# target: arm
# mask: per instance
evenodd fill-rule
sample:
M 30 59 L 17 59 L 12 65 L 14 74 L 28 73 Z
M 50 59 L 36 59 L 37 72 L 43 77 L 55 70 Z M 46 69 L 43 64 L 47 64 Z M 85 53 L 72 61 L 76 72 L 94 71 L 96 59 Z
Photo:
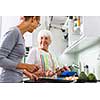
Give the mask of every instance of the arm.
M 10 31 L 8 32 L 7 32 L 3 40 L 2 41 L 1 45 L 0 46 L 0 67 L 7 69 L 13 70 L 18 69 L 25 69 L 29 71 L 30 72 L 32 72 L 38 70 L 38 65 L 34 65 L 36 64 L 32 65 L 34 64 L 29 65 L 31 64 L 24 64 L 19 62 L 21 61 L 16 61 L 16 62 L 10 59 L 9 60 L 9 56 L 12 52 L 12 51 L 14 48 L 17 42 L 19 35 L 19 33 L 11 31 Z
M 22 69 L 23 70 L 24 69 L 32 73 L 38 70 L 39 70 L 39 68 L 37 64 L 29 64 L 19 63 L 18 65 L 17 63 L 16 69 Z
M 18 62 L 14 62 L 14 61 L 8 58 L 8 57 L 12 51 L 16 43 L 18 38 L 18 34 L 16 34 L 12 31 L 10 31 L 6 33 L 4 37 L 0 46 L 0 67 L 2 67 L 6 69 L 16 69 L 16 65 L 17 67 Z

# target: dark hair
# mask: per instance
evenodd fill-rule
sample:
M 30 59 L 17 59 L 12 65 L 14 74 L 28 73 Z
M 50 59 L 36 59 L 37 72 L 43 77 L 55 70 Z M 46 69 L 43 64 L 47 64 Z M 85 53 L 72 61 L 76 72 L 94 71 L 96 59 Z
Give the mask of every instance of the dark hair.
M 26 21 L 30 19 L 32 17 L 36 17 L 36 20 L 39 20 L 40 16 L 24 16 L 25 20 Z

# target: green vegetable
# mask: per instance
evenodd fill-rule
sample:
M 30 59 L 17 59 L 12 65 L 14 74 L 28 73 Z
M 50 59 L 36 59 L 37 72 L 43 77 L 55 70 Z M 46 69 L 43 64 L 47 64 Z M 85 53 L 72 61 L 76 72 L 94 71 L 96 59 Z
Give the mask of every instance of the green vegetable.
M 78 81 L 81 82 L 87 82 L 88 80 L 88 78 L 86 74 L 84 73 L 86 72 L 81 72 L 79 76 L 79 77 Z
M 89 73 L 88 77 L 88 81 L 91 82 L 96 82 L 97 81 L 96 77 L 93 73 Z

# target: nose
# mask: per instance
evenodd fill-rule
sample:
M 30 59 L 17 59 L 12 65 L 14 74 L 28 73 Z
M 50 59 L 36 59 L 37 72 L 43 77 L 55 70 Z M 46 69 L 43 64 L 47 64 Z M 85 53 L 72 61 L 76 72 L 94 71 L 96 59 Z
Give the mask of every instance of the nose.
M 40 27 L 42 25 L 39 23 L 38 22 L 37 27 Z
M 37 22 L 38 28 L 41 24 L 40 23 L 40 20 L 38 20 Z
M 39 22 L 38 27 L 42 25 L 40 24 Z

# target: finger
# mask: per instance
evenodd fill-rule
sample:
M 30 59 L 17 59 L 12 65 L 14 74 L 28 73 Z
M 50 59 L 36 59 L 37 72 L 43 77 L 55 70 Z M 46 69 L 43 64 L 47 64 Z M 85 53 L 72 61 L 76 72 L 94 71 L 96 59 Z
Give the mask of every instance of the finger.
M 34 74 L 32 76 L 37 80 L 38 80 L 38 76 Z
M 34 67 L 36 71 L 40 69 L 41 68 L 37 65 L 34 65 Z
M 40 64 L 34 64 L 35 67 L 40 68 L 39 65 Z

